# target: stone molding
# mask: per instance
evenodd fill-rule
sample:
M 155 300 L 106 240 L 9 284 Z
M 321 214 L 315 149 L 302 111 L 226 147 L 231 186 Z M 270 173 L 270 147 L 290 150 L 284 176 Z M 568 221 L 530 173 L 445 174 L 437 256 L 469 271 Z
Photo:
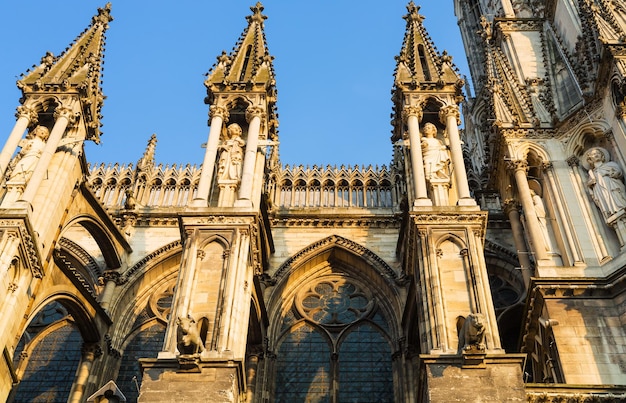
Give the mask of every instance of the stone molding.
M 350 240 L 337 235 L 332 235 L 313 243 L 295 254 L 281 265 L 273 276 L 272 282 L 275 284 L 293 268 L 298 266 L 311 257 L 333 247 L 338 247 L 353 253 L 363 259 L 373 268 L 386 279 L 397 280 L 398 277 L 395 271 L 380 257 L 370 250 Z
M 124 273 L 122 278 L 118 284 L 122 284 L 126 283 L 131 276 L 136 272 L 141 270 L 148 265 L 149 262 L 156 259 L 160 259 L 171 254 L 175 249 L 182 249 L 182 243 L 179 239 L 168 244 L 167 244 L 147 255 L 142 259 L 136 263 Z

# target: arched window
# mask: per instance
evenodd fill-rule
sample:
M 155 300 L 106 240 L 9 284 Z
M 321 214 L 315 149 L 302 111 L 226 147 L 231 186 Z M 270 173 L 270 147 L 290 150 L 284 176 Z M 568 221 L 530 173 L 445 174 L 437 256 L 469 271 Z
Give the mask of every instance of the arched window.
M 46 402 L 67 401 L 81 357 L 82 338 L 78 329 L 64 307 L 56 301 L 49 304 L 39 312 L 31 322 L 19 342 L 14 355 L 14 364 L 17 369 L 21 379 L 13 398 L 14 402 L 39 401 Z
M 278 341 L 276 356 L 274 395 L 276 402 L 314 401 L 321 402 L 344 401 L 361 401 L 390 402 L 394 401 L 391 345 L 390 347 L 387 322 L 368 289 L 346 276 L 335 274 L 316 279 L 304 285 L 294 298 L 290 307 L 283 315 L 281 336 Z

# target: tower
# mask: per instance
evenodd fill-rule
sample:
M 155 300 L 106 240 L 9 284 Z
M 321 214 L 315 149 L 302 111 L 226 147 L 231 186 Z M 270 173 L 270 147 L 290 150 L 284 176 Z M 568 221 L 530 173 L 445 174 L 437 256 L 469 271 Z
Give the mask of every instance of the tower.
M 395 143 L 397 164 L 403 166 L 407 184 L 407 214 L 405 231 L 400 244 L 404 269 L 411 280 L 405 313 L 407 344 L 419 358 L 419 379 L 414 399 L 421 401 L 463 400 L 468 389 L 488 378 L 495 382 L 495 388 L 482 387 L 481 394 L 495 400 L 523 399 L 521 372 L 522 355 L 503 354 L 483 249 L 487 226 L 487 214 L 479 208 L 470 194 L 458 126 L 460 122 L 459 106 L 464 99 L 462 92 L 464 83 L 453 65 L 451 55 L 437 52 L 422 23 L 425 18 L 419 14 L 419 8 L 410 2 L 405 18 L 407 26 L 400 54 L 397 58 L 393 95 L 394 107 L 392 139 Z
M 525 370 L 527 397 L 534 398 L 548 391 L 561 399 L 571 398 L 574 391 L 553 392 L 549 384 L 589 385 L 585 393 L 607 394 L 605 384 L 623 385 L 625 380 L 618 356 L 623 332 L 622 286 L 624 276 L 622 187 L 624 126 L 621 113 L 622 54 L 624 26 L 622 4 L 587 1 L 530 2 L 505 0 L 489 4 L 483 1 L 454 2 L 468 56 L 476 62 L 471 70 L 476 94 L 465 104 L 466 144 L 471 157 L 468 170 L 473 190 L 487 201 L 498 204 L 508 219 L 512 233 L 507 238 L 493 231 L 494 243 L 514 245 L 528 294 L 523 313 L 520 351 L 529 355 Z

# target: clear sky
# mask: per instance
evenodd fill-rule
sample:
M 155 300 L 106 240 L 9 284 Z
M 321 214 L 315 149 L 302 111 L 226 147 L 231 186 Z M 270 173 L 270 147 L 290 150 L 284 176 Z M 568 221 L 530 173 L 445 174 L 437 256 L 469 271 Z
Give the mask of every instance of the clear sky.
M 393 156 L 390 138 L 391 91 L 396 57 L 400 50 L 405 29 L 406 0 L 319 0 L 310 2 L 291 0 L 265 0 L 264 5 L 266 40 L 274 61 L 278 93 L 280 156 L 282 163 L 312 165 L 387 165 Z M 246 26 L 252 0 L 208 1 L 112 0 L 113 20 L 108 31 L 102 88 L 105 94 L 102 144 L 88 143 L 86 154 L 89 162 L 137 162 L 154 132 L 158 139 L 156 160 L 163 164 L 201 163 L 204 152 L 200 145 L 208 140 L 208 107 L 203 101 L 205 96 L 204 77 L 222 50 L 230 51 Z M 90 0 L 48 0 L 10 1 L 0 1 L 0 135 L 5 140 L 15 123 L 14 114 L 20 95 L 15 83 L 20 74 L 41 60 L 47 50 L 59 55 L 90 23 L 91 17 L 107 2 Z M 470 77 L 451 0 L 415 0 L 425 18 L 424 24 L 439 51 L 447 50 L 462 73 Z

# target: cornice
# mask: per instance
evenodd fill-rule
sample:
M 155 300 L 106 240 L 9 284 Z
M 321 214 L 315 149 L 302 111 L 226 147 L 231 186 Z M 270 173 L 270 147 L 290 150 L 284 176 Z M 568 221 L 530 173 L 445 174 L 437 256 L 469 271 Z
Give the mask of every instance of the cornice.
M 401 217 L 395 214 L 381 216 L 374 215 L 370 216 L 364 215 L 347 215 L 339 214 L 317 215 L 301 215 L 277 214 L 269 218 L 272 226 L 281 227 L 301 227 L 324 228 L 393 228 L 400 229 Z
M 474 224 L 484 226 L 487 224 L 488 212 L 484 211 L 475 211 L 470 213 L 449 211 L 451 212 L 431 212 L 427 213 L 417 212 L 411 212 L 410 214 L 414 224 L 421 225 L 453 225 L 458 224 L 463 225 Z
M 503 33 L 511 31 L 541 31 L 543 26 L 543 19 L 535 18 L 509 19 L 507 18 L 497 18 L 493 21 L 495 22 L 496 29 L 498 29 Z
M 549 139 L 555 137 L 555 132 L 553 129 L 521 128 L 510 128 L 506 129 L 499 129 L 503 137 L 507 139 Z

